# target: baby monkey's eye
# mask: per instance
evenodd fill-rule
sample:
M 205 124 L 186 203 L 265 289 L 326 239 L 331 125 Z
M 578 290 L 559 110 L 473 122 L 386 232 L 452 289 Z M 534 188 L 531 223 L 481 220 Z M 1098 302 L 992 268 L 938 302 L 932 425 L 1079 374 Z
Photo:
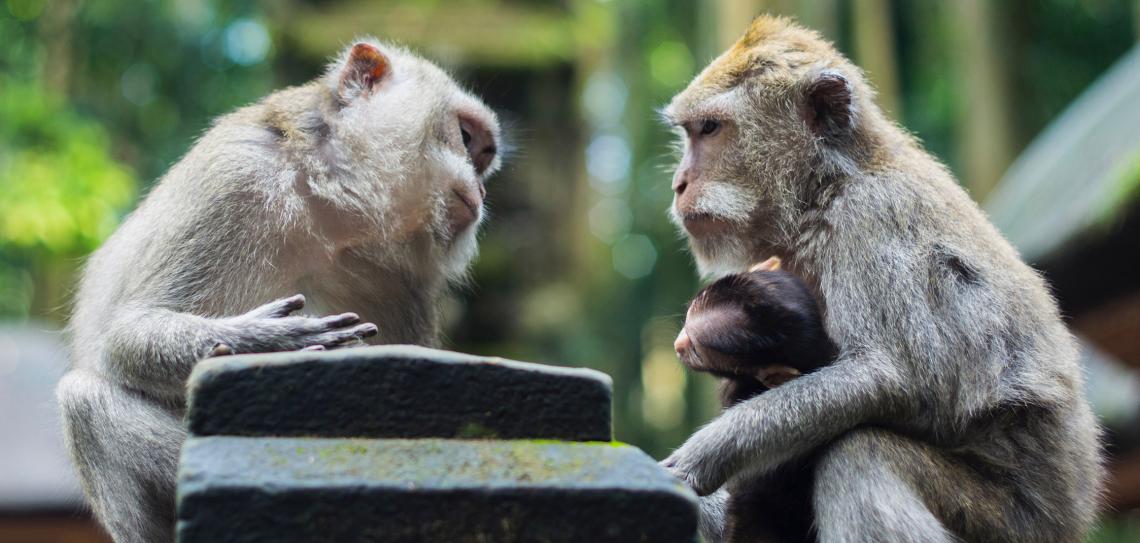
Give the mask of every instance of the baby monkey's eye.
M 706 136 L 711 135 L 715 133 L 720 129 L 721 125 L 719 121 L 711 119 L 706 119 L 701 122 L 699 133 L 702 136 Z
M 462 141 L 465 147 L 469 145 L 472 139 L 471 134 L 464 127 L 460 127 Z

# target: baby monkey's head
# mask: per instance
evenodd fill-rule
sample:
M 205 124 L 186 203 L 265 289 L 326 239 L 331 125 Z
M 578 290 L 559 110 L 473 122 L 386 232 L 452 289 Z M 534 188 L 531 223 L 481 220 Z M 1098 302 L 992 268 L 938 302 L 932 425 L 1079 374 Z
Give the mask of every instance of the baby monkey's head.
M 714 374 L 724 378 L 757 380 L 768 389 L 827 364 L 834 356 L 834 347 L 825 332 L 816 300 L 801 279 L 791 273 L 781 270 L 779 258 L 773 258 L 753 267 L 749 272 L 731 275 L 718 280 L 699 292 L 690 305 L 684 327 L 674 344 L 680 360 L 690 369 Z

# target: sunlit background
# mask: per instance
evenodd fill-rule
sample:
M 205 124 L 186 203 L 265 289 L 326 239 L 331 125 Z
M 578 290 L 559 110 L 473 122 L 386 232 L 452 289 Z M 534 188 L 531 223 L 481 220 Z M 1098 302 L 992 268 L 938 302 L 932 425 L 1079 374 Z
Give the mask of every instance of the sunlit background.
M 1067 318 L 1085 346 L 1090 395 L 1108 430 L 1113 476 L 1107 501 L 1111 509 L 1095 541 L 1140 541 L 1140 525 L 1131 511 L 1140 505 L 1140 273 L 1140 48 L 1140 3 L 1135 0 L 786 1 L 451 0 L 349 2 L 172 0 L 0 0 L 0 541 L 91 541 L 98 537 L 82 510 L 74 478 L 61 450 L 51 389 L 63 366 L 60 338 L 78 266 L 215 117 L 281 87 L 314 78 L 330 55 L 357 36 L 369 34 L 407 44 L 440 63 L 500 112 L 516 150 L 488 188 L 491 214 L 471 285 L 446 301 L 449 349 L 599 369 L 613 376 L 616 436 L 660 457 L 717 412 L 712 379 L 683 372 L 671 348 L 686 302 L 700 285 L 682 241 L 666 218 L 672 158 L 669 133 L 657 120 L 656 111 L 761 11 L 788 14 L 821 31 L 865 69 L 879 91 L 878 103 L 947 163 L 1033 265 L 1049 275 Z

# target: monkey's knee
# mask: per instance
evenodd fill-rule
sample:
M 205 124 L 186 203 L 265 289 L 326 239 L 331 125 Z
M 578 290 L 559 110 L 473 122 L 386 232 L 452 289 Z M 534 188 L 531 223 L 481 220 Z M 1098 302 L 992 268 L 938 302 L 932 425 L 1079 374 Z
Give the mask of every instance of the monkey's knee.
M 905 439 L 890 432 L 873 429 L 859 429 L 848 433 L 834 442 L 823 452 L 817 465 L 813 497 L 813 508 L 820 542 L 949 542 L 955 539 L 924 503 L 919 494 L 898 470 L 898 462 L 908 462 L 898 453 Z
M 67 445 L 94 513 L 117 542 L 159 542 L 173 540 L 174 506 L 174 488 L 179 450 L 184 436 L 178 417 L 88 370 L 75 369 L 61 378 L 56 391 L 62 414 Z

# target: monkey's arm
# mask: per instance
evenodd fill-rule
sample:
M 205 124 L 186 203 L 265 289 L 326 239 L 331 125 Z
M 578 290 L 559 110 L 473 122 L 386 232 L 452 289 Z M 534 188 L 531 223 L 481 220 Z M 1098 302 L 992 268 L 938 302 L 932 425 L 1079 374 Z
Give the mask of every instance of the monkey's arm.
M 159 308 L 134 307 L 121 310 L 109 324 L 104 354 L 112 372 L 133 387 L 148 391 L 179 393 L 197 361 L 209 355 L 216 346 L 224 345 L 230 353 L 251 353 L 295 350 L 310 347 L 333 347 L 376 334 L 377 327 L 371 323 L 360 324 L 358 315 L 352 313 L 316 318 L 289 315 L 304 306 L 304 296 L 298 295 L 271 302 L 244 314 L 231 317 L 211 318 Z
M 665 468 L 686 482 L 700 495 L 707 495 L 723 485 L 729 478 L 743 470 L 764 472 L 813 449 L 850 429 L 875 417 L 878 412 L 892 404 L 891 391 L 901 390 L 898 377 L 892 367 L 875 354 L 861 353 L 841 357 L 835 363 L 729 408 L 719 417 L 698 431 L 662 463 Z

